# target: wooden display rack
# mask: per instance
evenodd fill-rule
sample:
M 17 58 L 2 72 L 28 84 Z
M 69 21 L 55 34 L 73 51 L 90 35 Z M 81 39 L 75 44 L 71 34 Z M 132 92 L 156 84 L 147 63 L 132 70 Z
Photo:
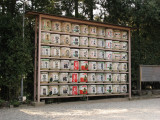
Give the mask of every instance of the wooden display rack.
M 40 102 L 40 99 L 55 98 L 59 98 L 78 97 L 83 97 L 84 95 L 71 96 L 54 96 L 48 97 L 50 96 L 45 97 L 41 97 L 40 94 L 40 86 L 43 85 L 88 85 L 105 85 L 109 84 L 112 85 L 116 84 L 120 85 L 123 84 L 128 85 L 128 93 L 122 94 L 113 94 L 93 95 L 85 95 L 88 98 L 88 97 L 95 96 L 129 96 L 127 97 L 131 98 L 131 36 L 130 32 L 131 28 L 129 27 L 116 25 L 103 23 L 99 22 L 84 20 L 59 16 L 51 15 L 42 13 L 34 12 L 27 12 L 26 15 L 29 16 L 35 17 L 35 61 L 34 84 L 34 101 Z M 92 61 L 96 61 L 111 62 L 115 62 L 115 61 L 103 60 L 86 59 L 66 58 L 45 57 L 41 57 L 41 52 L 40 54 L 41 49 L 41 45 L 49 46 L 64 47 L 74 48 L 89 49 L 93 48 L 94 47 L 81 47 L 82 46 L 76 47 L 71 46 L 59 45 L 47 44 L 41 43 L 41 32 L 45 32 L 63 35 L 77 36 L 82 37 L 90 37 L 101 38 L 107 40 L 117 41 L 128 42 L 128 51 L 118 50 L 114 50 L 110 49 L 110 50 L 102 48 L 94 48 L 95 49 L 105 50 L 109 51 L 118 52 L 127 52 L 128 54 L 128 61 L 116 61 L 117 62 L 129 63 L 128 64 L 128 72 L 118 72 L 98 71 L 73 71 L 53 70 L 41 70 L 40 67 L 40 59 L 43 58 L 53 59 L 64 60 L 76 60 L 83 61 L 81 60 Z M 128 82 L 126 83 L 40 83 L 40 72 L 74 72 L 79 73 L 83 72 L 90 73 L 94 72 L 95 73 L 123 73 L 128 74 Z M 102 27 L 114 29 L 127 31 L 128 33 L 128 40 L 116 39 L 108 39 L 104 37 L 100 37 L 87 35 L 78 35 L 70 33 L 58 32 L 51 31 L 41 30 L 41 21 L 43 18 L 48 19 L 50 19 L 63 22 L 68 22 L 72 23 L 89 25 L 98 27 Z M 37 40 L 38 37 L 38 42 Z M 38 55 L 37 53 L 38 50 Z

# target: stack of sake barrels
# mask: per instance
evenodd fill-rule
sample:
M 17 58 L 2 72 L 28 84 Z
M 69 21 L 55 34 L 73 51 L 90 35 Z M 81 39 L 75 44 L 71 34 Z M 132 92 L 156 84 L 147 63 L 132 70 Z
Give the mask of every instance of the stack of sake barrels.
M 100 94 L 123 93 L 127 93 L 127 84 L 126 86 L 127 78 L 127 74 L 124 73 L 127 71 L 127 63 L 128 57 L 127 53 L 128 45 L 126 41 L 128 38 L 126 31 L 112 30 L 114 29 L 93 26 L 74 24 L 67 22 L 56 21 L 54 20 L 43 19 L 41 29 L 42 27 L 41 38 L 41 74 L 40 78 L 41 82 L 41 96 L 57 96 L 59 95 L 64 96 L 68 95 L 75 96 L 73 95 Z M 119 83 L 125 83 L 120 85 Z

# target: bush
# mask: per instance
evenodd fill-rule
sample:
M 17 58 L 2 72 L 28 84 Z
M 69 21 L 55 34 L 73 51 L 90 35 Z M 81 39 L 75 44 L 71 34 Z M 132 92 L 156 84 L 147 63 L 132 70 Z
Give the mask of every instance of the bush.
M 15 106 L 13 107 L 18 107 L 21 103 L 19 101 L 15 100 L 13 100 L 12 102 L 11 100 L 11 105 Z
M 0 107 L 3 107 L 5 103 L 5 101 L 1 99 L 0 100 Z

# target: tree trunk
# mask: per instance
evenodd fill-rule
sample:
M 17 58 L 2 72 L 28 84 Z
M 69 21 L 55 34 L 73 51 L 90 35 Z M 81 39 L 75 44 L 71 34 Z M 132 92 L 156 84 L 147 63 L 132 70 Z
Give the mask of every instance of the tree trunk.
M 75 17 L 78 18 L 79 17 L 78 14 L 78 0 L 74 0 L 75 4 Z

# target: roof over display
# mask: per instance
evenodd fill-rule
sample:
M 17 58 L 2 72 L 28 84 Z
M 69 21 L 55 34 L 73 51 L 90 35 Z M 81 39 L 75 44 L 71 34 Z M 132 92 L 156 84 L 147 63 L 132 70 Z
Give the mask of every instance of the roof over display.
M 108 27 L 115 28 L 115 30 L 117 26 L 119 30 L 120 29 L 128 30 L 133 29 L 133 28 L 126 26 L 119 25 L 107 23 L 100 22 L 88 20 L 84 20 L 77 18 L 71 17 L 61 16 L 50 14 L 39 12 L 31 11 L 27 11 L 26 14 L 27 17 L 32 16 L 38 16 L 42 15 L 50 17 L 48 16 L 53 17 L 55 17 L 53 18 L 59 20 L 63 21 L 64 20 L 70 22 L 75 22 L 75 21 L 71 21 L 74 20 L 76 20 L 77 23 L 78 22 L 82 24 L 95 25 L 95 26 Z

